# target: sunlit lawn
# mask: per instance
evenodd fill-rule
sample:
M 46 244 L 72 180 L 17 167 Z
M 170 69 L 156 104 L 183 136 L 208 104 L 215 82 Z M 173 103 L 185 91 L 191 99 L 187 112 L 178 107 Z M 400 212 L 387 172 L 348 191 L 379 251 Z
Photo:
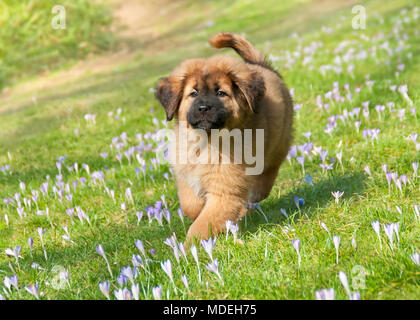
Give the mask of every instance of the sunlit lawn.
M 420 216 L 416 205 L 420 205 L 418 120 L 420 91 L 418 72 L 420 67 L 419 10 L 407 1 L 365 1 L 368 17 L 366 30 L 352 30 L 351 4 L 319 8 L 319 1 L 274 1 L 254 2 L 244 0 L 228 6 L 222 1 L 206 2 L 207 14 L 199 8 L 205 4 L 196 2 L 184 6 L 193 15 L 162 25 L 163 41 L 172 41 L 172 46 L 154 53 L 142 52 L 100 74 L 91 74 L 52 89 L 29 91 L 15 97 L 0 109 L 0 292 L 0 299 L 106 299 L 98 284 L 109 282 L 111 299 L 139 291 L 139 299 L 153 299 L 161 288 L 162 299 L 314 299 L 316 290 L 333 288 L 336 299 L 348 299 L 350 295 L 364 299 L 420 299 Z M 159 142 L 157 131 L 169 125 L 152 91 L 157 80 L 185 58 L 235 54 L 228 50 L 217 52 L 205 44 L 210 36 L 221 30 L 242 33 L 270 58 L 293 93 L 295 106 L 294 147 L 282 167 L 270 197 L 240 222 L 236 243 L 232 234 L 219 236 L 211 256 L 218 261 L 219 276 L 205 267 L 212 261 L 202 247 L 198 248 L 198 267 L 189 248 L 185 255 L 163 243 L 175 233 L 177 242 L 183 242 L 191 220 L 181 219 L 175 185 L 168 165 L 155 155 Z M 171 260 L 174 283 L 163 269 L 160 262 Z M 144 253 L 134 245 L 139 238 L 144 243 Z M 350 293 L 343 285 L 343 273 L 348 278 Z M 103 245 L 105 260 L 96 250 Z M 378 220 L 380 227 L 378 235 L 373 227 Z M 184 274 L 188 280 L 188 289 L 181 278 Z M 336 200 L 331 192 L 343 192 Z M 206 22 L 208 26 L 196 28 Z

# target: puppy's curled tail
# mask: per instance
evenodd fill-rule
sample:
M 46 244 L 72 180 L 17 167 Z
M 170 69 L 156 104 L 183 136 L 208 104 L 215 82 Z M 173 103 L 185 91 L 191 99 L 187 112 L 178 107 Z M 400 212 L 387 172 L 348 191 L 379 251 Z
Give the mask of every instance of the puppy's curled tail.
M 213 47 L 218 48 L 225 48 L 229 47 L 235 50 L 247 63 L 259 65 L 270 70 L 275 71 L 269 63 L 265 58 L 252 44 L 242 37 L 236 34 L 227 32 L 222 32 L 212 37 L 209 42 Z

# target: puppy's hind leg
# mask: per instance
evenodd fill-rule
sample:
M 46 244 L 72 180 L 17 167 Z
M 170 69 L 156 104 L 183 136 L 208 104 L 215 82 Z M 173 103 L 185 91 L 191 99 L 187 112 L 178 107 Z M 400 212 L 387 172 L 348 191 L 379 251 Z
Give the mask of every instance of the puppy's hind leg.
M 186 182 L 181 179 L 177 179 L 178 195 L 180 203 L 180 206 L 183 212 L 191 219 L 195 220 L 202 210 L 205 203 L 205 199 L 200 197 L 196 195 L 194 191 Z
M 248 199 L 249 203 L 256 203 L 266 199 L 269 195 L 274 184 L 276 178 L 278 174 L 279 166 L 270 169 L 265 171 L 260 175 L 256 176 L 252 186 L 249 192 Z

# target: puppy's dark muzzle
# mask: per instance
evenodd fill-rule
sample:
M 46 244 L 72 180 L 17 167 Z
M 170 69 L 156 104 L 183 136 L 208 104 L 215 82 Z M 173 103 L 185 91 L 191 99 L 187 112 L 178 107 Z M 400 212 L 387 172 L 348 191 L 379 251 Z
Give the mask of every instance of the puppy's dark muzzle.
M 201 129 L 206 130 L 223 128 L 227 117 L 227 113 L 224 107 L 219 107 L 211 105 L 203 104 L 198 104 L 191 108 L 187 115 L 187 120 L 194 129 Z

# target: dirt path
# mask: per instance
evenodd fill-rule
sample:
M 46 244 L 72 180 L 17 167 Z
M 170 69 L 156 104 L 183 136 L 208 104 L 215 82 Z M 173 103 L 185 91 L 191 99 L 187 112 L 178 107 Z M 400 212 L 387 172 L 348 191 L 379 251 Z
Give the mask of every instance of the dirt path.
M 115 52 L 98 56 L 91 56 L 78 62 L 73 66 L 68 69 L 39 76 L 32 80 L 22 82 L 10 88 L 6 88 L 0 94 L 0 99 L 2 103 L 0 111 L 11 107 L 11 100 L 18 95 L 27 95 L 31 93 L 35 94 L 39 91 L 56 87 L 72 82 L 80 78 L 87 73 L 91 74 L 95 74 L 111 70 L 119 63 L 128 60 L 134 56 L 139 49 L 149 51 L 154 50 L 153 42 L 160 36 L 158 29 L 159 22 L 166 14 L 176 9 L 177 4 L 168 0 L 151 1 L 143 0 L 109 0 L 113 8 L 114 21 L 111 27 L 112 32 L 120 39 L 122 39 L 120 48 Z M 147 46 L 141 46 L 145 43 L 150 44 Z

